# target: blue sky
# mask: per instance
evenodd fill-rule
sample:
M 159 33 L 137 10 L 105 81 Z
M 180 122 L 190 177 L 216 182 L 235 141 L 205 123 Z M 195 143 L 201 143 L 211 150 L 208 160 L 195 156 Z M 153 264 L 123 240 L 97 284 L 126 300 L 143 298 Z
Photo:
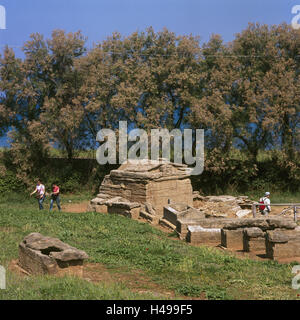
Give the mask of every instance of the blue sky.
M 0 0 L 0 4 L 6 8 L 6 30 L 0 30 L 0 45 L 22 46 L 31 33 L 38 32 L 49 38 L 53 29 L 63 29 L 68 32 L 81 30 L 88 39 L 88 45 L 92 46 L 93 42 L 101 41 L 114 32 L 118 31 L 125 35 L 129 34 L 137 30 L 143 30 L 152 25 L 157 32 L 165 27 L 178 34 L 196 34 L 201 36 L 202 41 L 207 41 L 212 33 L 219 33 L 225 41 L 233 40 L 234 34 L 246 28 L 248 22 L 257 22 L 269 24 L 278 24 L 282 22 L 290 23 L 293 16 L 291 10 L 294 5 L 300 4 L 300 0 Z M 20 49 L 16 48 L 17 55 L 22 56 Z
M 73 32 L 81 30 L 84 35 L 88 37 L 88 46 L 103 40 L 117 30 L 123 35 L 127 35 L 137 30 L 142 31 L 151 25 L 157 32 L 165 27 L 177 34 L 188 34 L 199 35 L 205 43 L 213 33 L 221 35 L 226 42 L 232 40 L 235 34 L 246 28 L 249 22 L 258 22 L 264 24 L 278 24 L 283 22 L 290 23 L 293 17 L 291 10 L 294 5 L 300 4 L 300 0 L 0 0 L 0 4 L 6 8 L 6 30 L 0 30 L 0 52 L 6 44 L 13 46 L 17 56 L 23 57 L 20 47 L 28 40 L 31 33 L 39 32 L 48 38 L 54 29 L 63 29 L 68 32 Z M 0 140 L 2 146 L 4 139 Z

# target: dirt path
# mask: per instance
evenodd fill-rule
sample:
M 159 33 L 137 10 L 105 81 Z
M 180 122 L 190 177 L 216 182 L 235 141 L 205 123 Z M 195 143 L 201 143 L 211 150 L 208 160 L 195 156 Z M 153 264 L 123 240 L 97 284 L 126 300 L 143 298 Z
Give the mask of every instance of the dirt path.
M 100 283 L 110 286 L 116 284 L 122 284 L 131 291 L 141 294 L 148 294 L 153 296 L 158 299 L 170 299 L 191 300 L 205 300 L 206 298 L 204 293 L 197 297 L 182 296 L 178 295 L 172 290 L 167 289 L 152 281 L 152 279 L 145 275 L 143 271 L 139 270 L 128 270 L 120 268 L 108 268 L 104 265 L 100 263 L 84 263 L 84 265 L 76 268 L 69 267 L 68 272 L 58 273 L 51 276 L 58 277 L 66 275 L 66 274 L 78 277 L 95 284 Z M 9 264 L 9 270 L 17 274 L 22 278 L 27 277 L 34 277 L 20 267 L 17 260 L 12 260 Z
M 87 211 L 87 208 L 90 201 L 82 201 L 84 202 L 76 203 L 66 203 L 62 204 L 62 211 L 66 212 L 77 213 L 83 213 Z

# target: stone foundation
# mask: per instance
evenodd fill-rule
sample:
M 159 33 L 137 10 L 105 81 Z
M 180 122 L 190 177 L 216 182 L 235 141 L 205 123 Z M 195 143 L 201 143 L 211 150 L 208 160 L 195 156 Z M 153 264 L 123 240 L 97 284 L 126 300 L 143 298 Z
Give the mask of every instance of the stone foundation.
M 293 230 L 298 226 L 295 222 L 290 219 L 274 217 L 275 218 L 256 218 L 240 219 L 236 219 L 226 225 L 222 230 L 221 234 L 222 242 L 222 246 L 230 249 L 239 250 L 244 250 L 244 248 L 251 251 L 251 246 L 258 248 L 263 248 L 263 240 L 254 238 L 261 238 L 265 237 L 265 232 L 269 230 L 273 230 L 277 229 L 284 230 Z M 250 239 L 250 243 L 246 243 L 249 240 L 245 240 L 245 244 L 244 243 L 244 230 L 246 230 L 246 239 Z
M 140 214 L 140 209 L 141 205 L 139 203 L 125 202 L 119 202 L 115 201 L 117 202 L 112 202 L 107 204 L 107 212 L 113 214 L 117 214 L 121 215 L 134 219 L 138 219 L 138 218 Z
M 199 219 L 203 219 L 205 218 L 205 214 L 199 210 L 189 206 L 189 205 L 178 203 L 172 203 L 167 206 L 164 207 L 164 211 L 163 218 L 159 220 L 161 224 L 171 224 L 173 229 L 175 230 L 177 226 L 177 222 L 180 218 L 181 221 L 198 221 Z

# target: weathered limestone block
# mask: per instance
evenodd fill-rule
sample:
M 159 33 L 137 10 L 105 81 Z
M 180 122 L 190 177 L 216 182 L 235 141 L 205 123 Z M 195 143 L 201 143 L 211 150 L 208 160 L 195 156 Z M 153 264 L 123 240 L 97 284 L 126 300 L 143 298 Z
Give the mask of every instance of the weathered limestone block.
M 130 218 L 134 219 L 138 219 L 138 218 L 140 214 L 140 209 L 141 205 L 139 203 L 133 202 L 121 202 L 115 201 L 117 202 L 111 202 L 107 203 L 107 207 L 108 213 L 114 214 L 118 214 L 123 215 Z
M 222 228 L 233 221 L 235 219 L 223 218 L 216 218 L 210 219 L 204 218 L 189 220 L 191 219 L 185 219 L 179 218 L 177 221 L 176 227 L 176 231 L 178 234 L 180 239 L 186 239 L 186 236 L 188 232 L 188 226 L 195 226 L 199 225 L 204 228 Z
M 87 212 L 95 212 L 96 210 L 96 206 L 91 204 L 88 204 L 87 209 L 86 208 Z
M 287 229 L 291 230 L 296 228 L 297 227 L 297 223 L 291 219 L 289 218 L 283 217 L 285 218 L 279 218 L 273 217 L 275 218 L 268 218 L 267 220 L 269 227 L 270 230 L 278 228 Z
M 221 229 L 219 228 L 204 228 L 200 226 L 188 226 L 188 232 L 186 238 L 187 242 L 189 242 L 192 244 L 203 244 L 216 246 L 220 244 L 221 242 Z
M 95 212 L 100 213 L 108 213 L 107 206 L 106 204 L 103 204 L 95 206 Z
M 93 205 L 100 205 L 104 203 L 106 203 L 104 202 L 108 199 L 104 199 L 102 198 L 97 197 L 93 199 L 89 202 Z
M 243 250 L 243 230 L 242 228 L 231 230 L 233 229 L 224 229 L 224 227 L 221 231 L 221 245 L 226 248 L 236 250 Z
M 152 224 L 157 225 L 159 222 L 159 216 L 157 216 L 156 212 L 155 207 L 153 207 L 151 203 L 146 202 L 144 206 L 141 207 L 140 212 L 140 217 L 146 220 Z
M 263 232 L 260 228 L 254 227 L 252 228 L 245 228 L 243 231 L 243 250 L 247 252 L 261 252 L 261 251 L 265 252 L 266 248 L 265 243 L 265 232 Z
M 83 251 L 75 248 L 67 244 L 56 238 L 46 237 L 38 233 L 32 233 L 27 236 L 24 239 L 19 245 L 19 265 L 25 270 L 31 274 L 54 274 L 60 271 L 71 266 L 83 266 L 83 260 L 88 258 L 88 255 Z
M 238 218 L 242 218 L 250 215 L 251 213 L 252 215 L 252 210 L 248 209 L 240 209 L 242 210 L 238 210 L 236 213 L 236 215 Z
M 246 218 L 244 219 L 236 219 L 234 220 L 226 226 L 226 229 L 231 230 L 246 228 L 257 227 L 263 230 L 265 230 L 269 229 L 269 225 L 266 218 Z
M 156 212 L 155 207 L 153 207 L 151 203 L 145 202 L 145 208 L 146 212 L 152 215 L 156 216 Z
M 300 234 L 299 230 L 274 230 L 272 231 L 267 231 L 266 236 L 266 253 L 267 257 L 271 259 L 276 260 L 284 258 L 300 258 Z

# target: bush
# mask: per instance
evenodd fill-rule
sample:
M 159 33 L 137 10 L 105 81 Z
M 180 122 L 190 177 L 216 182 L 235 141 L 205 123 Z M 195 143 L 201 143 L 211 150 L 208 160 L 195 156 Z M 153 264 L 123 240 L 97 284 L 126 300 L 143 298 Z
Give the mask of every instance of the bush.
M 2 194 L 12 192 L 17 192 L 25 190 L 25 186 L 22 182 L 17 179 L 15 174 L 11 171 L 5 170 L 5 172 L 4 173 L 2 169 L 1 171 L 0 176 L 0 194 Z

